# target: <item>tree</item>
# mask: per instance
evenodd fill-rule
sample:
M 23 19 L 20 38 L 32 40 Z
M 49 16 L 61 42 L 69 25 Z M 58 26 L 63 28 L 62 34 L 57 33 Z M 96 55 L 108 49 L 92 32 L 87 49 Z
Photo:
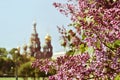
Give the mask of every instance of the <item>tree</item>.
M 3 70 L 2 69 L 5 61 L 1 56 L 0 59 L 0 65 L 1 63 L 0 68 L 0 76 L 4 75 L 3 74 Z
M 23 79 L 28 80 L 29 75 L 30 76 L 34 76 L 34 70 L 31 66 L 31 62 L 27 62 L 27 63 L 21 65 L 18 72 L 19 74 L 19 76 L 26 77 Z
M 14 71 L 13 68 L 15 65 L 13 61 L 13 60 L 7 58 L 1 57 L 0 58 L 0 76 L 13 76 L 14 75 Z
M 8 52 L 7 52 L 6 48 L 0 48 L 0 56 L 6 56 Z
M 58 58 L 54 63 L 53 61 L 51 65 L 49 63 L 52 61 L 48 61 L 48 64 L 47 64 L 43 66 L 39 65 L 39 61 L 34 64 L 35 65 L 40 68 L 47 72 L 52 65 L 53 67 L 56 71 L 57 71 L 55 75 L 49 77 L 50 80 L 69 80 L 67 79 L 72 80 L 73 78 L 77 80 L 81 79 L 82 80 L 94 79 L 101 80 L 101 79 L 106 80 L 111 80 L 115 79 L 116 76 L 120 74 L 120 0 L 67 0 L 69 1 L 65 4 L 58 3 L 54 3 L 54 6 L 63 14 L 64 14 L 69 17 L 72 21 L 72 22 L 69 26 L 73 27 L 69 31 L 65 28 L 58 27 L 58 29 L 61 34 L 61 38 L 63 39 L 63 43 L 61 44 L 65 47 L 68 47 L 69 51 L 73 53 L 71 54 L 80 53 L 79 55 L 75 55 L 67 57 L 66 56 Z M 92 53 L 88 51 L 91 49 Z

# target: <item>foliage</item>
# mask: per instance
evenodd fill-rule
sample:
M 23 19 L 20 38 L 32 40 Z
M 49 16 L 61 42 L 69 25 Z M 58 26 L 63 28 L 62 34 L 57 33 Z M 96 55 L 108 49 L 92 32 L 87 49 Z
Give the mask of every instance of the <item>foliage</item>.
M 56 61 L 46 60 L 45 59 L 46 63 L 41 65 L 41 61 L 37 60 L 33 63 L 33 67 L 38 68 L 41 70 L 45 71 L 46 73 L 50 71 L 52 68 L 52 70 L 56 69 L 56 74 L 52 76 L 49 77 L 50 80 L 74 80 L 72 79 L 79 80 L 87 80 L 91 79 L 98 80 L 114 80 L 116 76 L 120 74 L 120 0 L 68 0 L 68 2 L 64 4 L 59 3 L 55 3 L 53 4 L 61 13 L 66 15 L 67 16 L 74 22 L 69 25 L 73 28 L 69 30 L 63 27 L 62 28 L 58 27 L 59 32 L 61 33 L 62 43 L 61 45 L 68 49 L 72 55 L 67 56 L 59 57 Z M 81 54 L 77 55 L 73 55 L 76 52 Z M 90 53 L 88 49 L 92 51 Z
M 28 70 L 29 72 L 30 77 L 32 75 L 33 77 L 32 73 L 34 72 L 31 72 L 35 70 L 32 70 L 31 65 L 30 63 L 36 59 L 32 57 L 28 57 L 30 58 L 26 57 L 28 56 L 22 55 L 18 52 L 19 53 L 15 53 L 16 50 L 17 52 L 17 48 L 12 48 L 9 52 L 9 55 L 12 55 L 12 58 L 10 58 L 6 56 L 8 54 L 6 53 L 7 54 L 3 56 L 2 54 L 0 57 L 0 76 L 15 76 L 15 68 L 16 66 L 19 70 L 21 76 L 22 70 L 25 70 L 25 71 Z M 7 52 L 9 51 L 5 51 L 7 50 L 4 48 L 0 48 L 0 50 L 3 54 L 3 52 Z M 24 75 L 24 71 L 23 72 Z
M 11 69 L 15 66 L 15 65 L 13 61 L 10 59 L 6 59 L 8 58 L 1 57 L 0 60 L 0 76 L 4 76 L 4 74 L 6 74 L 10 76 L 11 76 L 11 72 L 12 74 L 14 70 Z
M 11 54 L 15 54 L 15 52 L 17 49 L 18 48 L 13 48 L 8 52 Z
M 19 57 L 21 55 L 19 53 L 15 53 L 16 50 L 17 52 L 17 48 L 12 48 L 9 52 L 13 57 L 14 62 L 15 60 L 15 59 Z
M 118 74 L 115 78 L 115 80 L 120 80 L 120 74 Z
M 0 56 L 6 56 L 7 52 L 8 53 L 6 49 L 4 48 L 0 48 Z
M 27 63 L 21 65 L 18 71 L 20 77 L 21 76 L 27 77 L 30 76 L 34 76 L 34 70 L 31 66 L 31 62 L 27 62 Z

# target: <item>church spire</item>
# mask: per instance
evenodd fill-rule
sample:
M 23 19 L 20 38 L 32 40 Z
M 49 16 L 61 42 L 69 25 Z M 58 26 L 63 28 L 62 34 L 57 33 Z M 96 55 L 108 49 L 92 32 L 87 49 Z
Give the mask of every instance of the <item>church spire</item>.
M 36 27 L 37 24 L 35 19 L 33 22 L 33 34 L 37 34 Z
M 31 35 L 30 41 L 31 47 L 30 46 L 32 53 L 31 51 L 32 55 L 31 53 L 32 57 L 36 52 L 40 51 L 41 48 L 40 43 L 40 42 L 37 31 L 36 30 L 36 21 L 34 19 L 33 24 L 33 31 Z

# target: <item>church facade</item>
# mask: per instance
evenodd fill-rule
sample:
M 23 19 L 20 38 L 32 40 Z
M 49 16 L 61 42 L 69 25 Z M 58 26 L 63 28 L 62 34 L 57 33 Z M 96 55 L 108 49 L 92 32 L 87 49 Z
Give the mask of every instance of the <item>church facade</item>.
M 51 58 L 53 54 L 53 48 L 51 44 L 51 37 L 48 33 L 45 37 L 45 46 L 43 47 L 43 51 L 41 51 L 41 43 L 39 38 L 38 35 L 36 28 L 36 24 L 37 25 L 35 21 L 33 24 L 33 31 L 31 35 L 29 45 L 24 45 L 23 48 L 23 55 L 24 53 L 27 57 L 28 55 L 34 57 L 38 59 Z

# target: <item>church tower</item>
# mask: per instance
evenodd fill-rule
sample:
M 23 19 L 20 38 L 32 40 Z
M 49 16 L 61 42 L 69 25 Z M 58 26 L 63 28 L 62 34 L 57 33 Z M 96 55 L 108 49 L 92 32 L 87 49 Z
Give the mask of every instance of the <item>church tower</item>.
M 53 54 L 53 48 L 51 44 L 51 37 L 48 33 L 45 37 L 45 44 L 43 48 L 44 58 L 51 58 Z
M 31 52 L 30 55 L 35 57 L 35 56 L 38 52 L 42 52 L 40 51 L 41 49 L 40 42 L 37 31 L 36 30 L 36 25 L 37 25 L 35 21 L 33 23 L 33 31 L 30 38 L 30 44 L 29 42 L 30 46 L 29 44 L 30 52 Z
M 23 54 L 27 57 L 31 57 L 29 56 L 34 57 L 37 59 L 40 59 L 51 58 L 53 54 L 53 48 L 51 42 L 51 37 L 48 33 L 45 37 L 45 44 L 43 48 L 43 51 L 41 51 L 41 45 L 40 47 L 41 42 L 40 44 L 40 38 L 39 40 L 38 34 L 36 28 L 36 24 L 37 26 L 36 21 L 33 22 L 33 27 L 32 31 L 28 45 L 24 45 L 23 48 Z

